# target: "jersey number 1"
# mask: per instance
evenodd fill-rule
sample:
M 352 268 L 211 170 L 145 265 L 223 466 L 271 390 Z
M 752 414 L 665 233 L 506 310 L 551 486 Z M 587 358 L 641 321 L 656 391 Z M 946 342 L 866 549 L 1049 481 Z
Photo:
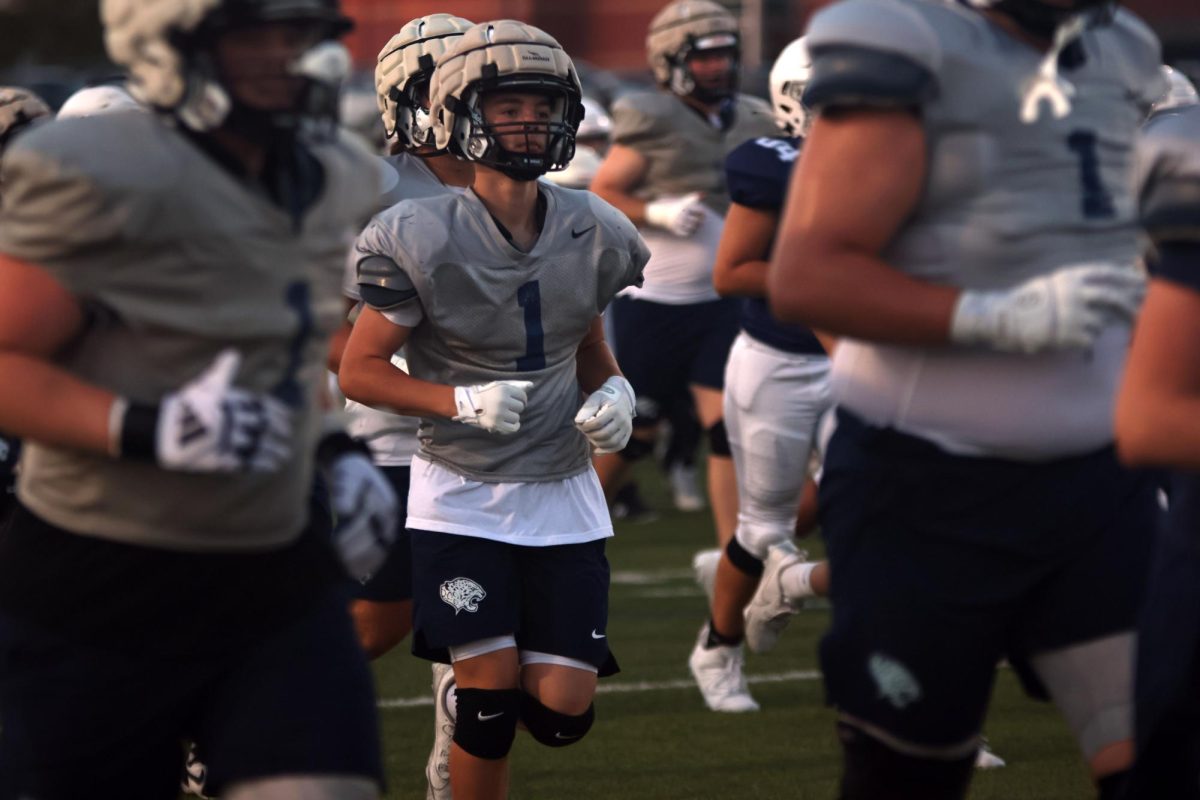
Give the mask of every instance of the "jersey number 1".
M 1114 217 L 1116 212 L 1112 196 L 1102 183 L 1096 135 L 1093 131 L 1077 130 L 1068 135 L 1067 146 L 1078 156 L 1082 191 L 1082 210 L 1086 219 L 1104 219 Z
M 523 309 L 526 338 L 526 353 L 517 359 L 516 369 L 521 372 L 538 370 L 545 368 L 544 336 L 541 311 L 541 302 L 539 281 L 535 280 L 521 285 L 517 291 L 518 306 Z

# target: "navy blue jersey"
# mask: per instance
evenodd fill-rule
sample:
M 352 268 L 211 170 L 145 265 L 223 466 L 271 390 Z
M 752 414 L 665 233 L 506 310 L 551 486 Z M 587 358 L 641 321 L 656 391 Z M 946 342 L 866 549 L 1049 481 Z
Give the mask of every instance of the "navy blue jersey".
M 725 162 L 727 182 L 732 202 L 749 208 L 781 212 L 785 202 L 792 168 L 798 157 L 802 139 L 796 137 L 763 137 L 746 141 L 730 153 Z M 751 297 L 744 300 L 740 323 L 743 330 L 752 337 L 772 347 L 795 353 L 824 354 L 823 347 L 807 327 L 781 323 L 772 316 L 765 298 Z

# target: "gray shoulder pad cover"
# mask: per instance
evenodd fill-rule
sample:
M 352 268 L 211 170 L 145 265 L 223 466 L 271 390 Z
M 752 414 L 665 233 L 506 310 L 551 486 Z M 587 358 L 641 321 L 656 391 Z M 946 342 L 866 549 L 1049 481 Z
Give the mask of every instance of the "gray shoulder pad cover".
M 1200 107 L 1154 119 L 1147 127 L 1138 149 L 1137 178 L 1139 182 L 1142 224 L 1155 242 L 1182 241 L 1200 242 Z
M 804 95 L 805 103 L 816 110 L 837 107 L 904 107 L 919 106 L 936 96 L 939 72 L 942 65 L 942 48 L 936 32 L 918 12 L 894 0 L 847 0 L 829 7 L 815 15 L 808 29 L 808 44 L 813 60 L 813 73 Z
M 396 261 L 399 255 L 395 239 L 386 229 L 377 215 L 360 235 L 355 243 L 355 261 L 358 287 L 364 302 L 378 310 L 392 309 L 412 300 L 419 295 L 411 278 Z

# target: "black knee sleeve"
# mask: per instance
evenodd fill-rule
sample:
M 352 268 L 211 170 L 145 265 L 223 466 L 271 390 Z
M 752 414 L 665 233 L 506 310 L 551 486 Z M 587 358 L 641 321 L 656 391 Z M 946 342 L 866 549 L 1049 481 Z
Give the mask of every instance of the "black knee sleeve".
M 552 710 L 528 693 L 522 692 L 520 696 L 520 710 L 521 720 L 534 739 L 544 745 L 552 747 L 566 746 L 578 742 L 590 729 L 594 721 L 594 705 L 590 705 L 586 711 L 579 715 L 570 715 Z
M 716 424 L 707 429 L 709 449 L 710 454 L 714 456 L 725 457 L 731 457 L 732 453 L 730 446 L 726 427 L 723 420 L 719 420 Z
M 625 447 L 619 453 L 620 457 L 627 462 L 635 462 L 651 454 L 654 449 L 654 442 L 642 440 L 635 437 L 631 437 Z
M 975 754 L 952 760 L 921 758 L 901 754 L 856 727 L 838 722 L 838 733 L 843 746 L 844 762 L 840 800 L 960 800 L 965 797 L 974 766 Z
M 509 753 L 514 739 L 520 712 L 520 691 L 516 689 L 483 689 L 457 687 L 456 692 L 457 716 L 453 741 L 465 752 L 475 757 L 494 760 L 503 758 Z
M 765 567 L 764 563 L 740 545 L 735 535 L 728 543 L 725 549 L 725 553 L 731 564 L 740 571 L 751 577 L 761 577 Z

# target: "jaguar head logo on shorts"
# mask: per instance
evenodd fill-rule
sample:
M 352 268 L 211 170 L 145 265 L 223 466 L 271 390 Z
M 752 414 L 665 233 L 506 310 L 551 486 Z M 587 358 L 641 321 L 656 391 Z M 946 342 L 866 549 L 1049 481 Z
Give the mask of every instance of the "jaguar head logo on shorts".
M 879 691 L 879 696 L 887 700 L 893 707 L 902 710 L 920 699 L 922 695 L 921 687 L 909 669 L 897 660 L 878 652 L 871 655 L 868 665 L 870 674 Z
M 463 577 L 456 578 L 443 582 L 440 587 L 440 596 L 443 601 L 454 608 L 456 616 L 463 610 L 473 613 L 478 611 L 479 603 L 488 595 L 483 587 L 471 579 Z

